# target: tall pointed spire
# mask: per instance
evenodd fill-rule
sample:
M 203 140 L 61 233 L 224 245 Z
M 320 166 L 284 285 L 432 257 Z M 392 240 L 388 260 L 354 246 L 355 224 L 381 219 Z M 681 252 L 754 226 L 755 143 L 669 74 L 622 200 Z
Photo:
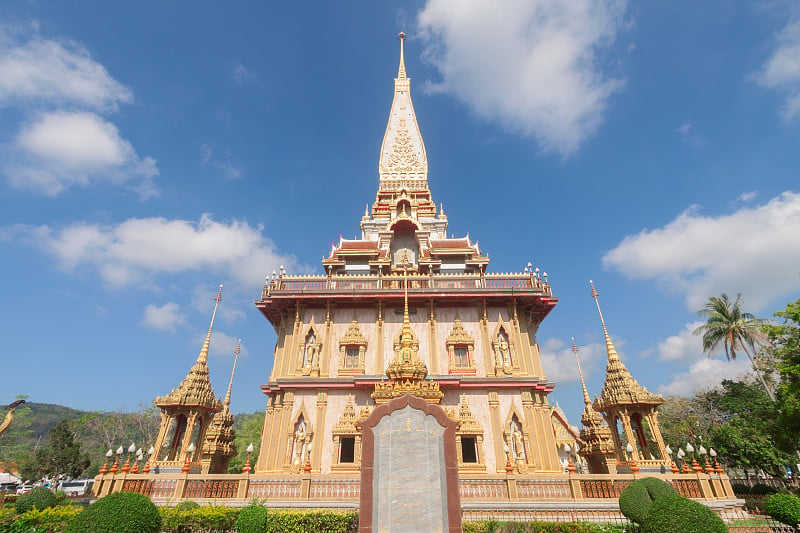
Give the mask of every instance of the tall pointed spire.
M 205 339 L 197 359 L 197 363 L 202 364 L 207 364 L 211 337 L 213 326 L 218 306 L 221 300 L 222 284 L 220 284 L 218 292 L 215 298 L 215 304 L 211 319 L 210 325 Z
M 159 407 L 164 407 L 180 405 L 187 406 L 197 406 L 204 407 L 214 412 L 220 411 L 224 405 L 215 397 L 209 376 L 208 359 L 211 335 L 216 314 L 221 298 L 222 285 L 220 285 L 219 290 L 215 298 L 215 304 L 207 334 L 196 361 L 182 382 L 167 395 L 156 398 L 155 405 Z
M 591 279 L 590 284 L 592 288 L 592 296 L 596 302 L 603 329 L 608 357 L 604 384 L 600 397 L 595 404 L 596 409 L 602 411 L 610 406 L 639 404 L 656 405 L 663 403 L 663 397 L 651 393 L 636 381 L 622 362 L 619 357 L 610 338 L 600 307 L 597 292 Z
M 584 402 L 587 406 L 591 404 L 591 400 L 586 386 L 582 372 L 578 355 L 578 349 L 575 343 L 574 337 L 572 337 L 572 350 L 575 356 L 581 384 L 583 392 L 584 398 Z
M 225 398 L 223 403 L 225 407 L 229 408 L 230 404 L 231 393 L 232 387 L 236 366 L 241 349 L 241 339 L 238 339 L 236 348 L 234 352 L 235 354 L 233 366 L 230 379 Z
M 603 317 L 598 298 L 599 294 L 594 287 L 592 279 L 589 281 L 592 291 L 591 296 L 595 299 L 603 330 L 605 339 L 608 356 L 609 361 L 615 360 L 619 361 L 619 357 L 611 340 Z
M 402 30 L 398 35 L 399 43 L 400 41 L 400 59 L 397 79 L 406 79 L 406 74 L 404 60 L 404 43 L 406 35 Z
M 395 79 L 394 95 L 386 130 L 381 148 L 379 166 L 381 190 L 396 190 L 393 180 L 398 179 L 403 180 L 404 186 L 408 188 L 407 180 L 422 180 L 419 186 L 423 189 L 427 189 L 427 159 L 424 145 L 417 121 L 410 95 L 410 80 L 406 74 L 404 58 L 404 47 L 405 35 L 402 31 L 398 36 L 400 43 L 400 58 L 397 77 Z

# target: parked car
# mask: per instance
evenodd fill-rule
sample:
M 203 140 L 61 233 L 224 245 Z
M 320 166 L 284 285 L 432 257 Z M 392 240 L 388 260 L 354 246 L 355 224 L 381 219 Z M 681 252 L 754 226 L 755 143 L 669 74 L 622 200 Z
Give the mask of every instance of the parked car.
M 17 494 L 23 494 L 34 488 L 34 485 L 30 484 L 23 484 L 16 490 Z
M 84 496 L 88 494 L 93 483 L 94 479 L 76 479 L 78 480 L 63 481 L 59 483 L 58 490 L 65 492 L 67 496 L 71 497 Z

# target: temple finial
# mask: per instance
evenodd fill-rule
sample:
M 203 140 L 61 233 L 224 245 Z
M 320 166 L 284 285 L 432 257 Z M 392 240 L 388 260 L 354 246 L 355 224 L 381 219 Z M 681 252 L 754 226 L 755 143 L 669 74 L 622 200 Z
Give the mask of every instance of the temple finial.
M 235 354 L 233 366 L 229 383 L 224 402 L 224 405 L 229 407 L 230 403 L 231 393 L 234 376 L 235 371 L 238 358 L 241 351 L 241 339 L 238 339 L 236 348 L 234 351 Z
M 609 361 L 618 361 L 619 357 L 611 340 L 603 317 L 598 298 L 599 294 L 596 290 L 592 280 L 589 281 L 592 291 L 591 296 L 595 299 L 603 330 L 606 344 Z
M 197 359 L 197 363 L 205 365 L 207 364 L 210 344 L 210 340 L 214 322 L 218 306 L 221 300 L 222 284 L 220 284 L 218 292 L 214 299 L 215 305 L 207 335 Z
M 404 62 L 404 42 L 406 35 L 402 30 L 398 35 L 398 38 L 400 42 L 400 59 L 398 73 L 398 79 L 406 79 L 406 74 Z
M 575 343 L 574 337 L 572 337 L 572 350 L 575 356 L 581 384 L 583 392 L 584 399 L 584 403 L 587 405 L 591 404 L 590 397 L 583 378 L 582 371 L 578 355 L 578 349 Z

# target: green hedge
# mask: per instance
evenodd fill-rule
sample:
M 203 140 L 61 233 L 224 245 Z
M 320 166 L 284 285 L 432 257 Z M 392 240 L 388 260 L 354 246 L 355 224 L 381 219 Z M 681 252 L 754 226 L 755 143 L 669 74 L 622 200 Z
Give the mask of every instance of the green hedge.
M 719 516 L 710 508 L 700 503 L 681 496 L 676 493 L 661 495 L 653 502 L 646 514 L 640 529 L 641 533 L 728 533 L 728 528 Z
M 626 533 L 635 531 L 633 525 L 618 525 L 572 522 L 509 522 L 484 521 L 480 522 L 466 522 L 462 523 L 463 533 Z
M 219 506 L 198 506 L 198 508 L 185 510 L 165 508 L 159 509 L 162 519 L 162 529 L 166 532 L 175 533 L 187 531 L 216 530 L 220 531 L 233 530 L 237 516 L 240 511 L 238 509 Z
M 113 493 L 98 500 L 89 506 L 74 519 L 66 529 L 65 533 L 159 533 L 161 529 L 161 517 L 158 510 L 149 498 L 139 494 L 128 492 Z
M 174 508 L 177 511 L 185 511 L 199 508 L 201 506 L 197 502 L 190 500 L 186 500 L 177 504 Z
M 668 483 L 660 479 L 652 477 L 647 477 L 638 479 L 631 483 L 624 489 L 619 498 L 619 504 L 621 512 L 629 519 L 639 524 L 644 522 L 646 513 L 654 501 L 663 495 L 677 494 L 677 491 Z
M 54 507 L 59 503 L 57 498 L 49 489 L 42 487 L 36 487 L 20 495 L 17 499 L 15 504 L 15 508 L 18 514 L 22 514 L 35 509 L 44 509 Z
M 260 504 L 255 503 L 242 509 L 239 514 L 236 520 L 235 529 L 237 533 L 262 533 L 270 529 L 268 526 L 269 514 L 268 510 Z
M 766 500 L 764 506 L 765 511 L 772 517 L 783 523 L 796 527 L 800 524 L 800 498 L 793 494 L 783 493 L 769 496 Z

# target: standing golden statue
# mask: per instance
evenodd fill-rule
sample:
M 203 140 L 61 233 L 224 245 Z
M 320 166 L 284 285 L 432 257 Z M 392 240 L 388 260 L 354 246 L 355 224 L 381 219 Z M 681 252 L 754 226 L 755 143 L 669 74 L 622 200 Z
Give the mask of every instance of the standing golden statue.
M 4 433 L 10 425 L 14 419 L 14 414 L 17 407 L 22 404 L 26 403 L 26 400 L 20 399 L 7 406 L 8 411 L 5 416 L 3 420 L 0 424 L 0 436 Z

